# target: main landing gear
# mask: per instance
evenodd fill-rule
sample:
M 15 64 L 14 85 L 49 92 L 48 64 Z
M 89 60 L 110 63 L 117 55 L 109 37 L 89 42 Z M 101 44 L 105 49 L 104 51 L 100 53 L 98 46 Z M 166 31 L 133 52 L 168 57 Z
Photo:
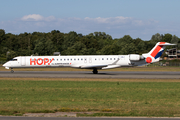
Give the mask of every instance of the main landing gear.
M 13 68 L 11 68 L 11 73 L 14 73 Z
M 92 74 L 98 74 L 98 72 L 96 68 L 95 69 L 94 68 L 92 72 L 94 73 Z

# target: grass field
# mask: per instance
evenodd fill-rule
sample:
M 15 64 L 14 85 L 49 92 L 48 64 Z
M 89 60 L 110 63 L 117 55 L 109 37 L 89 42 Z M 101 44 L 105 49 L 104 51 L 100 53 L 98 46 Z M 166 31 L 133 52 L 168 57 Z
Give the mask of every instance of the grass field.
M 88 79 L 56 78 L 52 79 L 38 78 L 0 78 L 0 114 L 3 115 L 11 114 L 20 115 L 24 113 L 31 112 L 31 113 L 38 112 L 43 112 L 72 111 L 79 112 L 83 111 L 96 112 L 90 116 L 180 116 L 180 81 L 176 79 L 172 80 L 156 79 L 153 80 L 149 79 L 140 80 L 136 79 Z M 84 114 L 78 114 L 82 116 L 86 114 Z

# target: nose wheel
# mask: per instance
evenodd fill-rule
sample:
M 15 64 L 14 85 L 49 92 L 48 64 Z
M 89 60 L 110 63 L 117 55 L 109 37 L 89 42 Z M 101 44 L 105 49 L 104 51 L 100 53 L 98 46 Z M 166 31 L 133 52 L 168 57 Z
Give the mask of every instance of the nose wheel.
M 14 73 L 14 71 L 11 67 L 11 73 Z

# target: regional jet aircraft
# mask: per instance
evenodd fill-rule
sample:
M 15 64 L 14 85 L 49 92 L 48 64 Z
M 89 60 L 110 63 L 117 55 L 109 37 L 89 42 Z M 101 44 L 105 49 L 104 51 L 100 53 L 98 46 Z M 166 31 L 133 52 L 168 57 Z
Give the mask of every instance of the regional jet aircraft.
M 16 57 L 2 65 L 7 69 L 11 68 L 11 72 L 15 72 L 13 70 L 13 68 L 35 68 L 44 67 L 42 68 L 49 67 L 69 67 L 85 69 L 92 69 L 94 74 L 96 74 L 98 73 L 98 69 L 108 69 L 120 67 L 136 66 L 140 66 L 156 62 L 158 62 L 160 57 L 162 54 L 166 46 L 172 45 L 176 45 L 164 42 L 158 42 L 152 50 L 148 53 L 147 53 L 140 55 L 136 54 L 122 55 L 88 55 L 68 56 L 22 56 Z

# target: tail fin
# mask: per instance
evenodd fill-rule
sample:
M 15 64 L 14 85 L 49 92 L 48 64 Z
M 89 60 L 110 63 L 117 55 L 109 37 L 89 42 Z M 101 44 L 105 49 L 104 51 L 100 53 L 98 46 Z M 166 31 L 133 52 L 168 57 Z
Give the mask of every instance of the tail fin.
M 160 61 L 159 60 L 160 57 L 164 51 L 166 47 L 167 46 L 171 45 L 175 45 L 176 44 L 172 44 L 165 42 L 158 42 L 152 50 L 148 53 L 141 55 L 146 58 L 146 62 L 149 63 Z

